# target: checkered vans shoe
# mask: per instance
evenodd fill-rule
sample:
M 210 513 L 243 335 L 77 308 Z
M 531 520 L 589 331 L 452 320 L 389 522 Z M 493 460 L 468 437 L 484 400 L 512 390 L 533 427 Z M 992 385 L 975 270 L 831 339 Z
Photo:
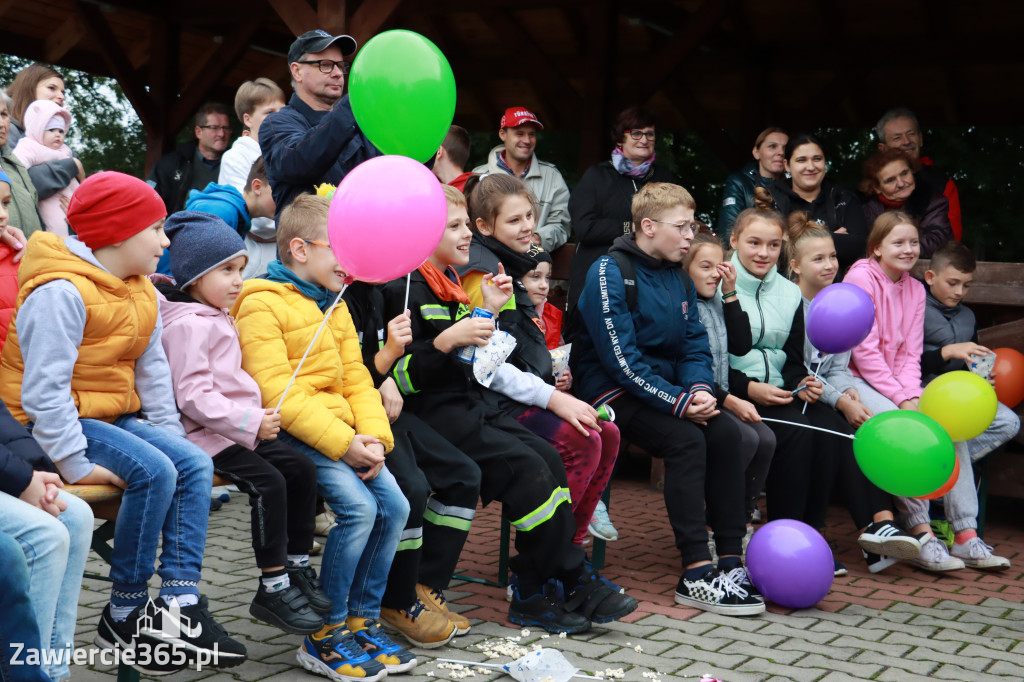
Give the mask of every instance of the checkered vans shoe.
M 762 614 L 765 610 L 765 605 L 759 595 L 755 596 L 735 583 L 728 575 L 719 571 L 713 565 L 709 565 L 703 575 L 698 580 L 688 580 L 684 574 L 679 580 L 675 594 L 675 603 L 722 615 L 732 615 L 741 616 Z

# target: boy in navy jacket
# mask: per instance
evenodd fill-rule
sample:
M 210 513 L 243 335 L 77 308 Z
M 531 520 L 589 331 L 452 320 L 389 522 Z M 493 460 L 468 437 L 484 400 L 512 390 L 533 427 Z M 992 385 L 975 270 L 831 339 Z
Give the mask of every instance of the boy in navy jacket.
M 743 464 L 739 458 L 739 433 L 733 424 L 716 418 L 719 413 L 713 387 L 712 360 L 705 330 L 698 318 L 695 292 L 679 265 L 693 237 L 695 201 L 684 188 L 668 183 L 649 183 L 635 195 L 632 203 L 633 233 L 619 237 L 589 271 L 577 306 L 582 324 L 573 349 L 577 394 L 596 407 L 607 403 L 615 408 L 616 423 L 625 437 L 666 462 L 665 493 L 666 506 L 684 568 L 674 596 L 677 603 L 725 615 L 752 615 L 764 612 L 763 600 L 750 582 L 740 559 L 744 524 Z M 711 524 L 720 558 L 717 568 L 711 563 L 705 522 Z M 635 273 L 623 272 L 616 259 L 625 257 Z

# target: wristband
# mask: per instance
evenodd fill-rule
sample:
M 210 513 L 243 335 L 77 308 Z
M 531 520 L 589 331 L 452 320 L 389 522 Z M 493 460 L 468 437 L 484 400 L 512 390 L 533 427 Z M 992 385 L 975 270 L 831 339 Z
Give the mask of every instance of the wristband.
M 732 291 L 727 293 L 723 293 L 722 296 L 723 301 L 728 298 L 737 296 L 737 292 L 736 291 Z

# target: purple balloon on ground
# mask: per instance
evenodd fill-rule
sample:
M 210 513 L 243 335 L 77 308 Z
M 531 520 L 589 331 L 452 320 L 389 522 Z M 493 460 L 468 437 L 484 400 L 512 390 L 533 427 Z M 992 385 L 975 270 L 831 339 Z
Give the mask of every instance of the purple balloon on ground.
M 834 562 L 832 553 L 825 539 L 815 530 L 808 525 L 797 520 L 781 519 L 763 525 L 752 537 L 747 548 L 746 565 L 751 580 L 765 598 L 777 604 L 790 608 L 808 608 L 818 603 L 830 591 L 834 576 Z
M 809 340 L 821 353 L 832 354 L 844 353 L 859 345 L 869 333 L 875 321 L 875 310 L 872 299 L 864 290 L 855 285 L 840 282 L 830 285 L 817 294 L 810 304 L 806 315 L 806 332 Z

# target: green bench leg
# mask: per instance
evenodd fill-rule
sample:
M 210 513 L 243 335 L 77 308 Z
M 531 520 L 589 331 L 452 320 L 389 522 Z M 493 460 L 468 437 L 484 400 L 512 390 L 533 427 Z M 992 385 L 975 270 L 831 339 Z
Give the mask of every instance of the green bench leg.
M 606 554 L 606 541 L 595 537 L 593 540 L 593 546 L 591 558 L 591 563 L 594 569 L 601 571 L 605 566 Z M 610 493 L 611 485 L 610 481 L 601 498 L 610 511 Z

